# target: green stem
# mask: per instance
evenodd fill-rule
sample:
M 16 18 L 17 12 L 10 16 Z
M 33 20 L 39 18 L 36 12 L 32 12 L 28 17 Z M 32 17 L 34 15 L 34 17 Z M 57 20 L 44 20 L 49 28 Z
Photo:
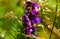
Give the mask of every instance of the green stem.
M 53 26 L 50 34 L 49 39 L 51 39 L 51 38 L 53 31 L 56 18 L 57 8 L 58 10 L 58 0 L 56 0 L 56 9 L 54 17 Z

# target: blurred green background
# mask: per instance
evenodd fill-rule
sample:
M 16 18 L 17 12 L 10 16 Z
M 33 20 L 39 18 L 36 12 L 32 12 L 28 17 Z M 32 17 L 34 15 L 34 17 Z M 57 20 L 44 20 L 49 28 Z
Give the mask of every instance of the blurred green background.
M 24 33 L 24 29 L 22 25 L 22 20 L 21 22 L 20 17 L 24 15 L 25 11 L 24 6 L 25 6 L 24 3 L 25 0 L 0 0 L 0 39 L 27 39 L 27 38 Z M 38 30 L 36 33 L 38 34 L 38 38 L 36 39 L 49 39 L 50 34 L 52 30 L 53 23 L 55 15 L 56 13 L 56 18 L 55 19 L 53 32 L 51 36 L 51 39 L 60 39 L 60 0 L 57 0 L 59 2 L 56 3 L 56 0 L 41 0 L 36 0 L 36 2 L 40 4 L 41 8 L 39 12 L 40 12 L 38 16 L 39 17 L 43 18 L 42 19 L 41 23 L 40 24 L 36 26 Z M 32 37 L 30 37 L 30 39 L 35 39 Z M 56 10 L 56 6 L 57 4 L 57 13 Z M 31 0 L 33 1 L 35 0 Z

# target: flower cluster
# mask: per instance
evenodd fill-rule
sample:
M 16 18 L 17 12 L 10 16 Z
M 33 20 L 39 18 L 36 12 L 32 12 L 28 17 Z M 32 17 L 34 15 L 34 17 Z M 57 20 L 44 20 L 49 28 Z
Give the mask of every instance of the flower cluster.
M 33 25 L 35 24 L 39 24 L 41 20 L 42 19 L 36 16 L 39 14 L 40 5 L 39 5 L 34 1 L 35 2 L 26 1 L 25 4 L 26 5 L 25 8 L 26 10 L 24 11 L 26 11 L 23 17 L 22 16 L 23 25 L 25 28 L 25 34 L 28 35 L 32 35 L 32 34 L 36 36 L 37 35 L 33 33 L 37 30 L 35 26 Z

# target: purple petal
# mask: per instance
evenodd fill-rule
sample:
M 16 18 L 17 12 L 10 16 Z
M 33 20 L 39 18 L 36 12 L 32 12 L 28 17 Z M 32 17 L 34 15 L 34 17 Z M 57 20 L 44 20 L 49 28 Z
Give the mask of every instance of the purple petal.
M 38 24 L 39 24 L 41 20 L 41 18 L 37 18 L 37 17 L 33 20 Z
M 38 8 L 40 8 L 40 5 L 35 6 Z
M 25 19 L 28 21 L 30 21 L 28 16 L 25 14 Z
M 27 34 L 31 33 L 33 30 L 29 28 L 25 30 Z
M 29 10 L 26 10 L 26 13 L 29 13 Z
M 41 18 L 38 18 L 36 17 L 32 19 L 32 24 L 36 23 L 39 24 L 41 20 Z
M 31 24 L 30 20 L 29 22 L 24 22 L 24 27 L 27 28 L 32 27 Z
M 34 5 L 38 4 L 36 2 L 32 2 L 33 6 Z
M 33 19 L 31 22 L 32 22 L 32 25 L 35 23 Z
M 37 15 L 38 13 L 38 11 L 34 10 L 32 10 L 32 14 Z

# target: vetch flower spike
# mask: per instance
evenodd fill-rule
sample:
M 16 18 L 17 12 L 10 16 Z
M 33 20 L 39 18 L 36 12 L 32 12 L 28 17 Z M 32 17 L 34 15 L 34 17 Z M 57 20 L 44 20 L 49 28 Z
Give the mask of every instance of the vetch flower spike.
M 36 4 L 38 3 L 34 1 L 35 2 L 27 1 L 25 3 L 26 6 L 23 7 L 25 7 L 25 11 L 26 11 L 24 16 L 22 18 L 23 23 L 22 23 L 25 28 L 25 34 L 30 36 L 33 35 L 37 37 L 39 35 L 33 33 L 38 30 L 37 29 L 34 25 L 35 24 L 39 24 L 41 20 L 42 19 L 36 16 L 39 14 L 40 5 Z

